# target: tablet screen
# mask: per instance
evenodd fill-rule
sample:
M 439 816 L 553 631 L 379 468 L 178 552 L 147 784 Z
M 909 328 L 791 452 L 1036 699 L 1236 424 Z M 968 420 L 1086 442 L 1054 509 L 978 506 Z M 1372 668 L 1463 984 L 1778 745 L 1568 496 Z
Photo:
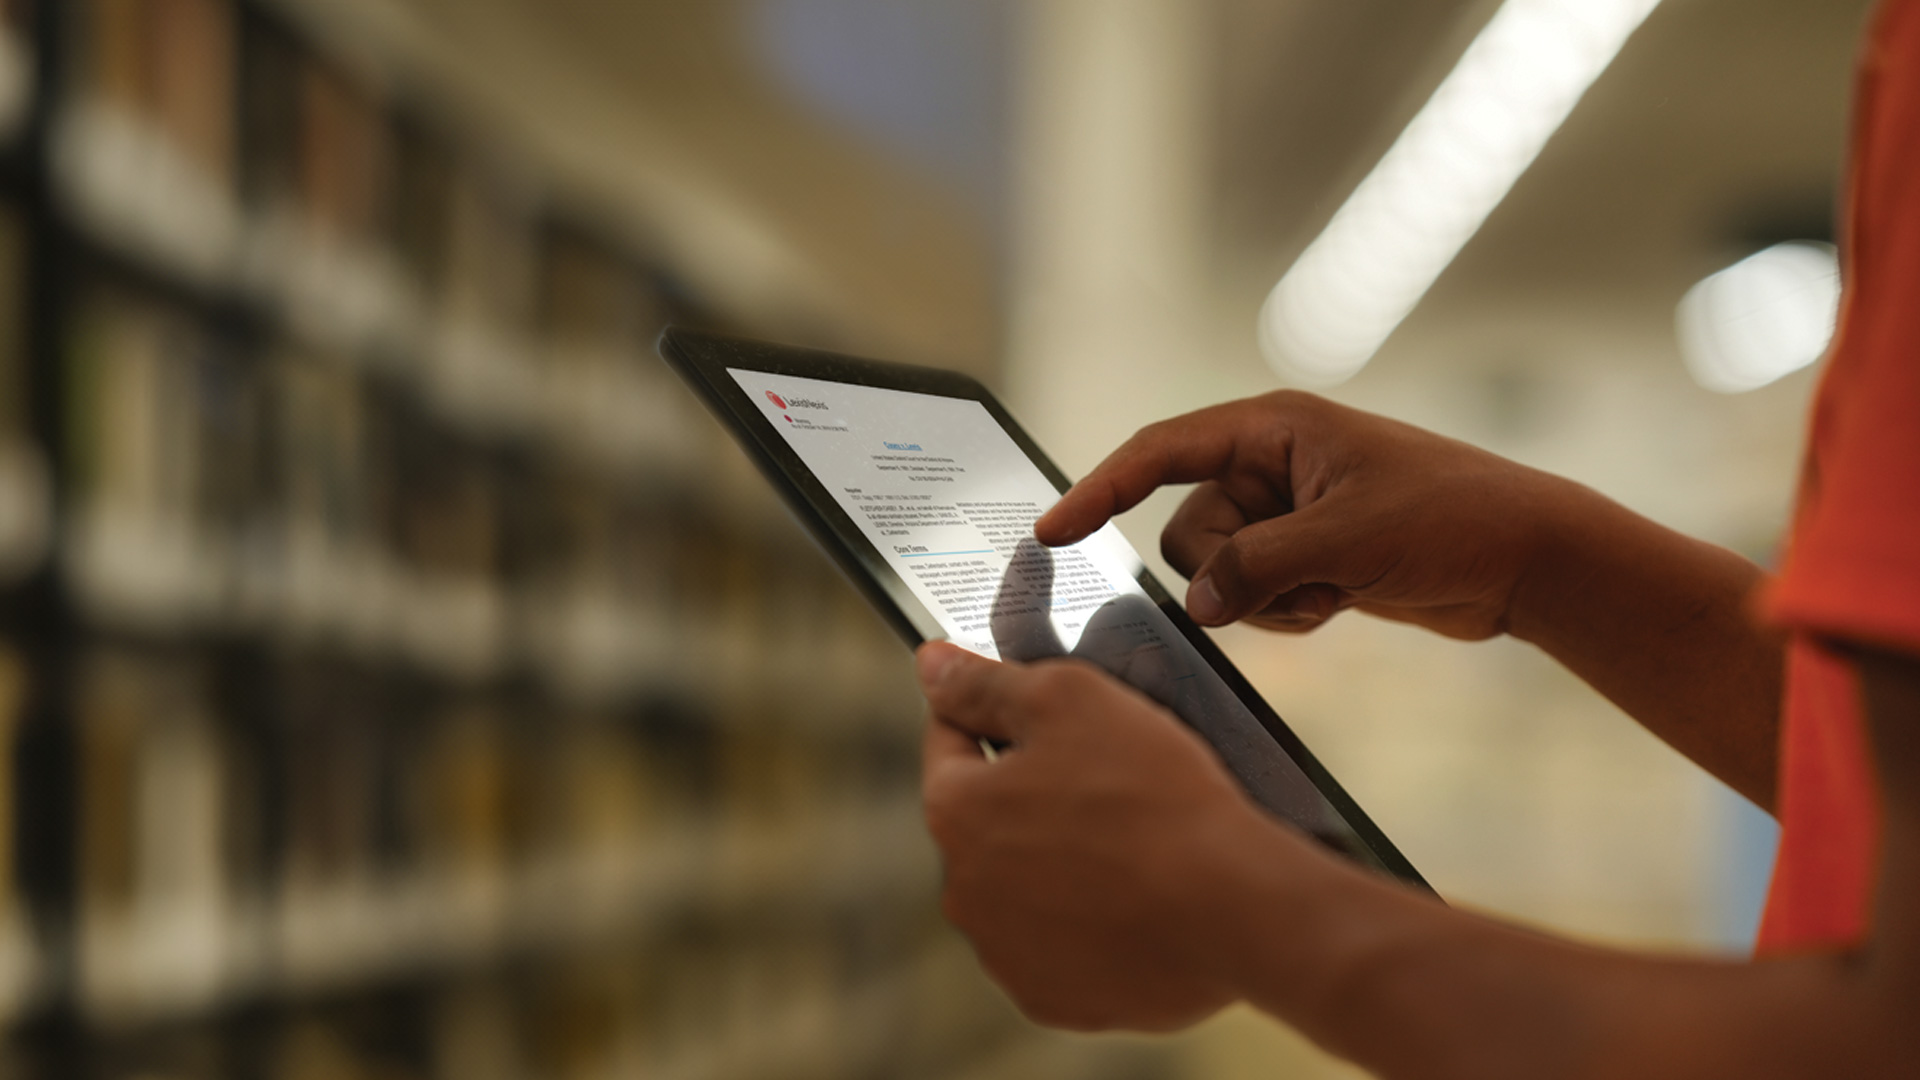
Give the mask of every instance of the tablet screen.
M 1344 851 L 1368 850 L 1315 785 L 1139 584 L 1142 561 L 1111 524 L 1073 546 L 1049 549 L 1032 540 L 1033 521 L 1059 497 L 1055 487 L 980 401 L 731 367 L 729 373 L 954 643 L 987 657 L 1023 661 L 1070 655 L 1098 664 L 1175 712 L 1212 744 L 1257 801 Z

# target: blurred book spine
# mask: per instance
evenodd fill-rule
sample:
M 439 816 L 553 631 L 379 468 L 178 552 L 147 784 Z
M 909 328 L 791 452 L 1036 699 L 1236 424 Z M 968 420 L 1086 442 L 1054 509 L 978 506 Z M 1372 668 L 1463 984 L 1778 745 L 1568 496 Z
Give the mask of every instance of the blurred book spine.
M 0 0 L 0 146 L 11 144 L 20 134 L 32 105 L 38 67 L 34 44 L 35 0 Z
M 25 659 L 12 642 L 0 637 L 0 867 L 12 868 L 16 863 L 14 838 L 21 825 L 17 794 L 13 781 L 16 765 L 14 747 L 29 689 L 30 673 Z M 14 1015 L 27 1004 L 40 979 L 40 956 L 30 920 L 29 906 L 17 887 L 13 873 L 0 880 L 0 1018 Z
M 75 218 L 93 234 L 110 238 L 135 256 L 206 287 L 231 281 L 241 238 L 241 223 L 234 191 L 234 10 L 226 0 L 72 0 L 47 15 L 71 29 L 66 86 L 58 105 L 50 154 L 56 189 Z
M 21 211 L 13 201 L 0 199 L 0 589 L 21 579 L 42 564 L 52 537 L 52 491 L 48 459 L 33 437 L 30 410 L 31 384 L 26 329 L 26 236 Z

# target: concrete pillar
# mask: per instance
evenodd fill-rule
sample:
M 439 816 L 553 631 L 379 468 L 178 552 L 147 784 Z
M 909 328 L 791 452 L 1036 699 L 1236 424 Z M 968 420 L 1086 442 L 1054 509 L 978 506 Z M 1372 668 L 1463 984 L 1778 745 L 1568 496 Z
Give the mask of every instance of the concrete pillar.
M 1011 254 L 1007 385 L 1012 409 L 1071 475 L 1081 475 L 1136 428 L 1186 405 L 1183 395 L 1168 392 L 1189 356 L 1201 308 L 1207 165 L 1204 17 L 1209 6 L 1189 0 L 1029 0 L 1022 4 Z

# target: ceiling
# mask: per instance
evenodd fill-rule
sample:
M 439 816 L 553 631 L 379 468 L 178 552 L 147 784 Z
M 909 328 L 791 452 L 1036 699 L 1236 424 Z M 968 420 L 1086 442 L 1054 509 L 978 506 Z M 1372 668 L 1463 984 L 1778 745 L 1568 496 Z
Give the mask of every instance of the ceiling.
M 1302 247 L 1414 111 L 1492 9 L 1485 0 L 1318 0 L 1312 3 L 1265 0 L 1211 0 L 1208 46 L 1215 59 L 1211 140 L 1214 146 L 1213 244 L 1265 265 Z
M 646 227 L 748 309 L 786 312 L 786 332 L 978 368 L 993 363 L 1005 322 L 1005 214 L 992 178 L 1008 167 L 1010 81 L 1025 0 L 649 0 L 282 0 L 345 24 L 361 36 L 405 38 L 472 101 L 562 162 L 597 199 L 650 205 Z M 1851 63 L 1870 0 L 1668 0 L 1656 11 L 1429 297 L 1402 333 L 1539 306 L 1665 320 L 1689 283 L 1767 240 L 1824 232 L 1844 148 Z M 1189 0 L 1204 5 L 1211 152 L 1208 248 L 1219 322 L 1250 328 L 1259 299 L 1426 98 L 1497 4 L 1492 0 Z
M 1612 317 L 1670 319 L 1673 303 L 1698 278 L 1771 241 L 1827 237 L 1845 140 L 1852 65 L 1871 0 L 1667 0 L 1647 21 L 1409 322 L 1406 333 L 1417 338 L 1422 326 L 1542 304 L 1568 309 L 1603 307 Z M 1429 95 L 1494 5 L 1474 0 L 1324 0 L 1308 3 L 1216 0 L 1221 58 L 1214 233 L 1219 283 L 1242 309 L 1254 305 Z

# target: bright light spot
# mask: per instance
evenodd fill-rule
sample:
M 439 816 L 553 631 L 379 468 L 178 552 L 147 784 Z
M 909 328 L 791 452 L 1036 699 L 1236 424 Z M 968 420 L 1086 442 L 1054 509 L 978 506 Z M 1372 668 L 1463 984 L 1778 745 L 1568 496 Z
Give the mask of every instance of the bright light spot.
M 1359 371 L 1410 312 L 1522 175 L 1587 90 L 1660 0 L 1507 0 L 1398 139 L 1268 296 L 1259 319 L 1259 344 L 1270 365 L 1286 380 L 1307 385 L 1335 385 Z
M 1841 291 L 1837 254 L 1830 244 L 1791 241 L 1771 247 L 1701 281 L 1688 292 L 1677 309 L 1677 325 L 1684 363 L 1702 387 L 1725 394 L 1756 389 L 1815 362 L 1827 351 L 1835 330 Z

